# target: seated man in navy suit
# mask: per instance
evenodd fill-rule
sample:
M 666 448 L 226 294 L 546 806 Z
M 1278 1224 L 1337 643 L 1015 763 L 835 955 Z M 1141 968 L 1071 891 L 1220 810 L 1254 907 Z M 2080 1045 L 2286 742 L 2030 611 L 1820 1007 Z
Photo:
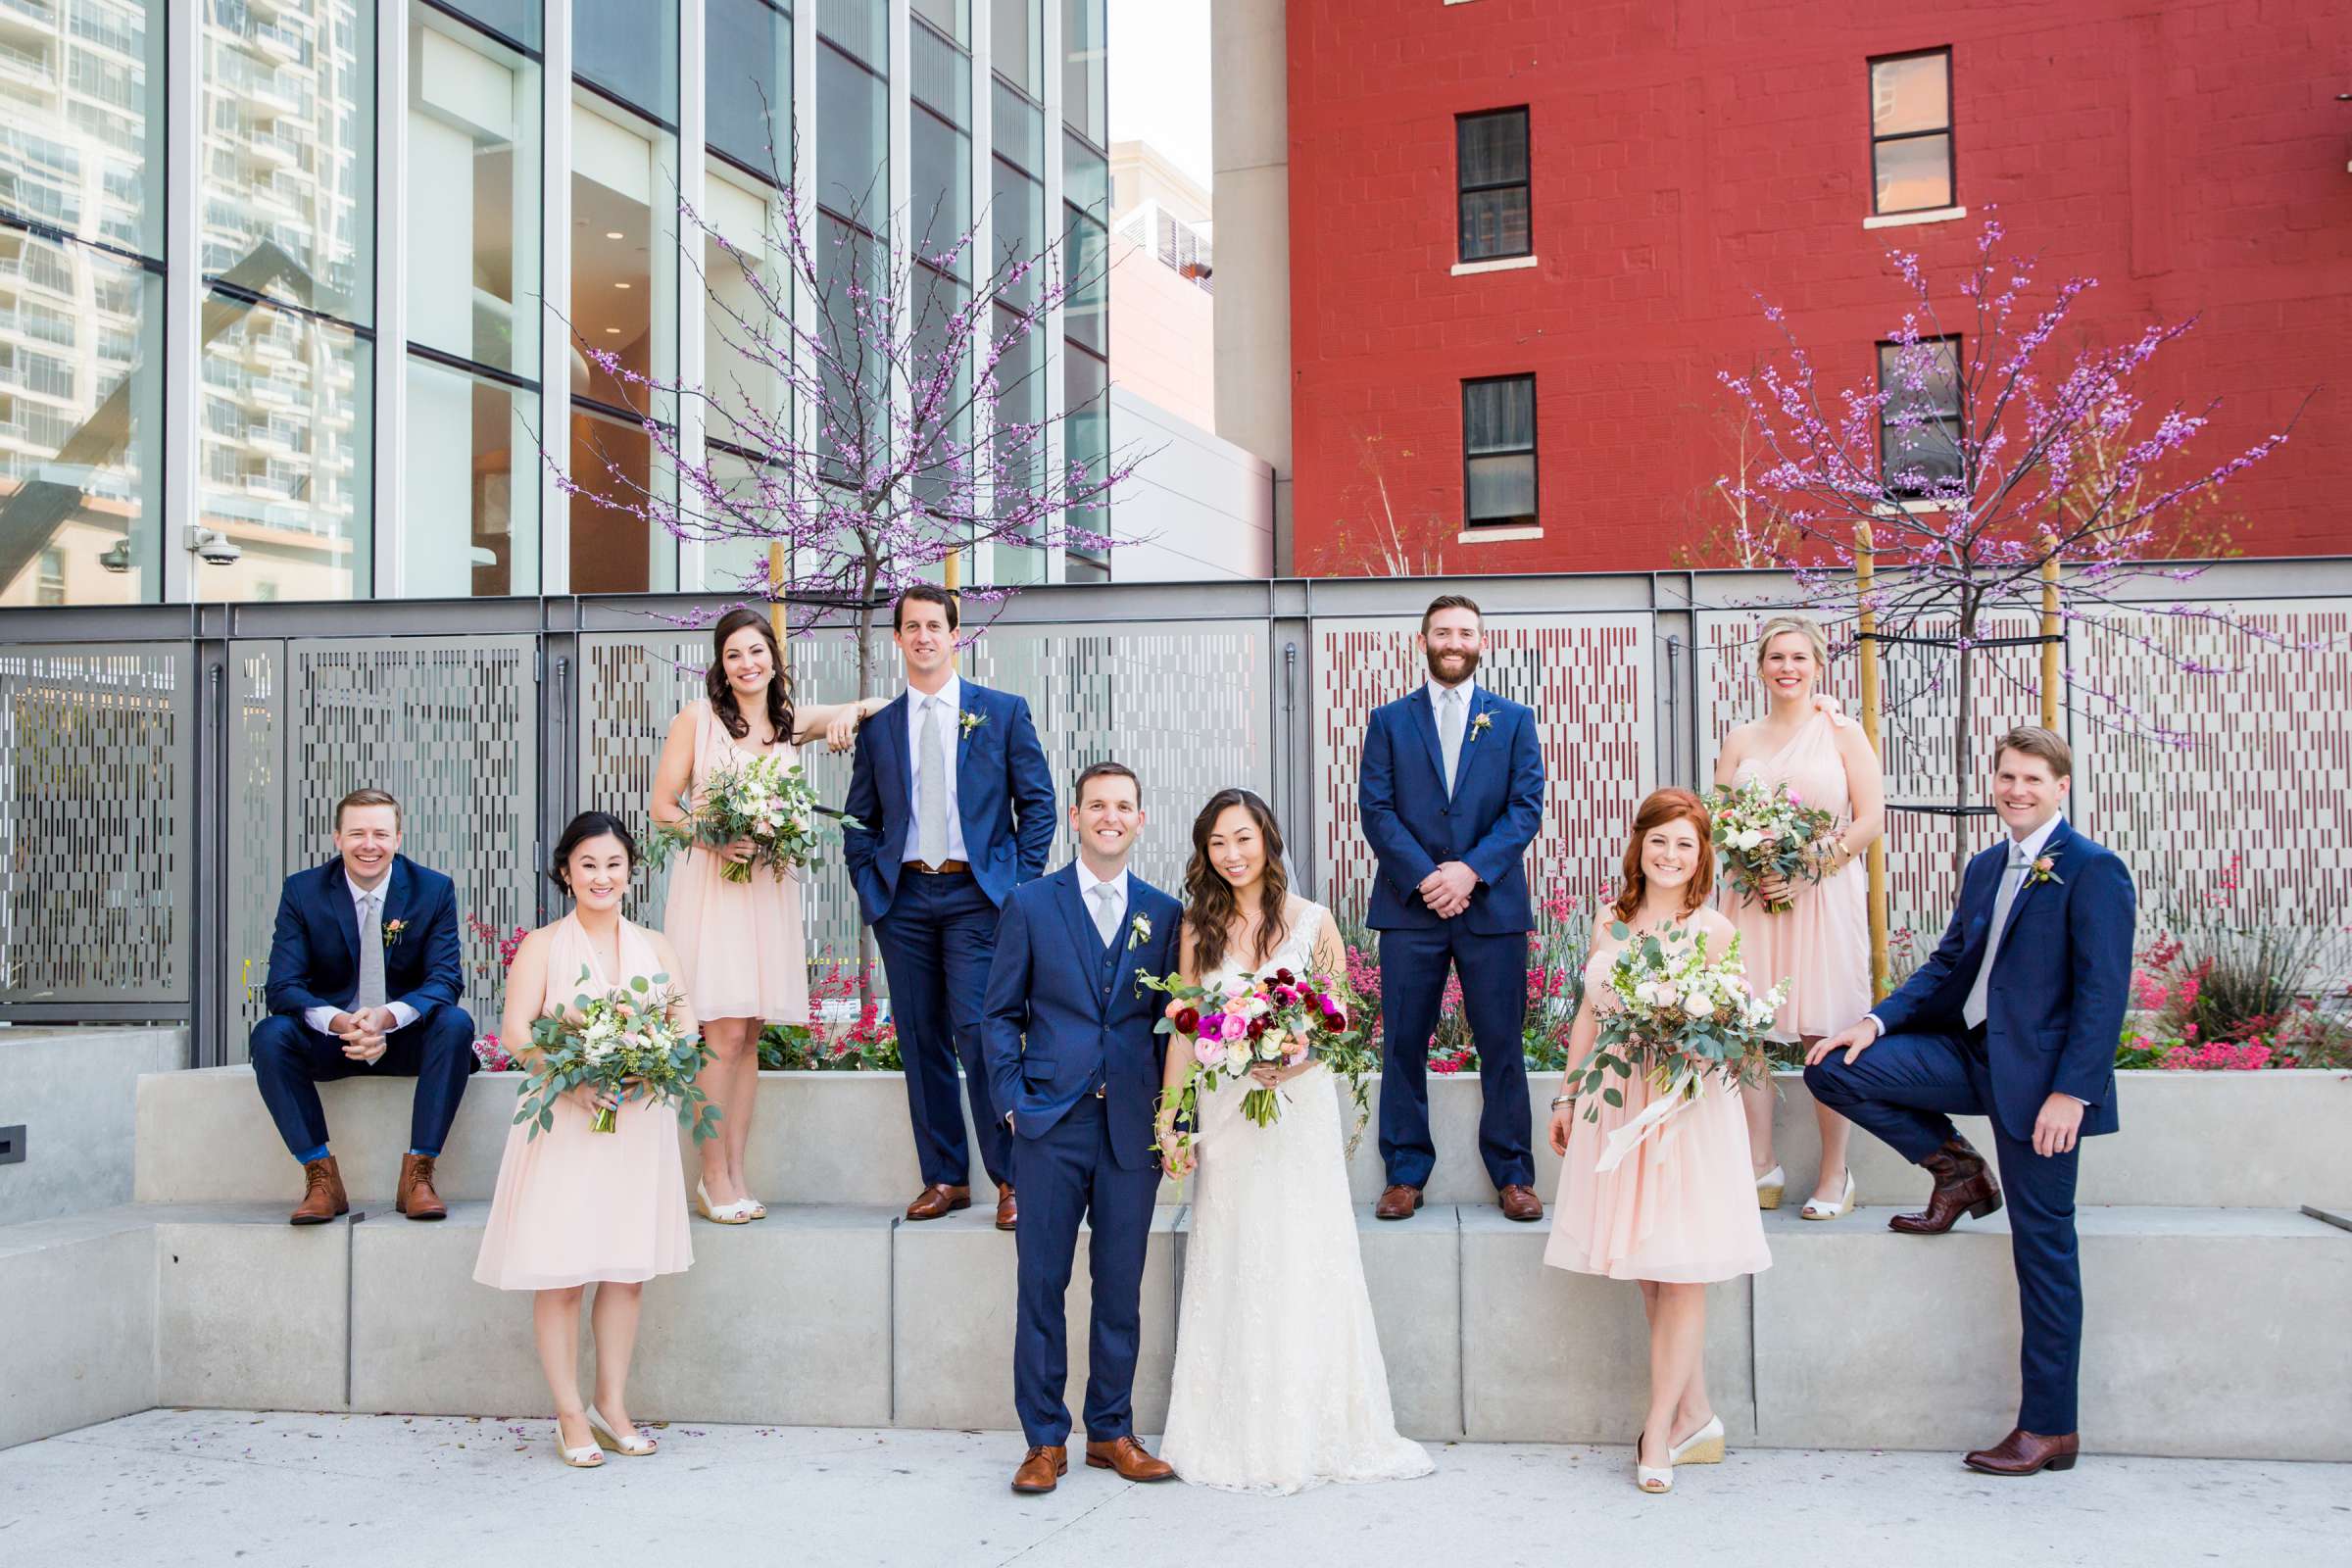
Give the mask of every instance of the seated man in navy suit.
M 414 1220 L 438 1220 L 448 1211 L 433 1188 L 433 1169 L 475 1063 L 473 1021 L 459 1004 L 464 979 L 459 922 L 452 881 L 400 856 L 401 808 L 390 793 L 365 788 L 343 798 L 334 810 L 336 859 L 290 876 L 284 883 L 269 963 L 266 1017 L 252 1030 L 249 1054 L 260 1091 L 289 1151 L 305 1169 L 305 1196 L 290 1217 L 296 1225 L 324 1223 L 349 1209 L 345 1189 L 329 1146 L 317 1083 L 363 1074 L 416 1077 L 410 1140 L 395 1191 L 396 1208 Z
M 1810 1050 L 1805 1079 L 1814 1096 L 1932 1172 L 1936 1184 L 1926 1211 L 1889 1220 L 1898 1233 L 1941 1235 L 1964 1213 L 1983 1218 L 2002 1207 L 2005 1181 L 2022 1317 L 2022 1399 L 2016 1430 L 1999 1444 L 1965 1456 L 1972 1469 L 2005 1477 L 2072 1467 L 2079 1451 L 2076 1404 L 2083 1305 L 2074 1214 L 2080 1138 L 2117 1131 L 2115 1058 L 2132 964 L 2135 895 L 2128 869 L 2113 853 L 2071 828 L 2060 811 L 2071 786 L 2071 751 L 2063 738 L 2048 729 L 2022 726 L 2006 734 L 1997 748 L 1992 796 L 2006 834 L 1966 867 L 1954 916 L 1935 953 L 1873 1014 Z M 2000 1183 L 1949 1118 L 1976 1113 L 1990 1118 Z
M 969 1095 L 984 1169 L 998 1189 L 996 1226 L 1010 1231 L 1017 1223 L 1010 1143 L 990 1093 L 981 1052 L 980 1013 L 1001 909 L 1016 887 L 1042 874 L 1054 833 L 1053 780 L 1025 700 L 959 679 L 955 668 L 959 612 L 954 593 L 920 583 L 903 590 L 894 609 L 895 638 L 904 660 L 907 690 L 862 723 L 845 809 L 863 826 L 844 828 L 844 860 L 885 964 L 923 1188 L 906 1210 L 908 1220 L 931 1220 L 970 1205 L 970 1158 L 961 1102 Z
M 1166 975 L 1177 969 L 1181 905 L 1130 873 L 1127 860 L 1145 820 L 1136 774 L 1108 760 L 1088 767 L 1077 780 L 1071 821 L 1079 848 L 1075 863 L 1012 891 L 998 928 L 983 1015 L 986 1072 L 1014 1142 L 1024 1208 L 1017 1231 L 1017 1309 L 1014 1359 L 1015 1404 L 1029 1446 L 1011 1484 L 1016 1493 L 1051 1493 L 1066 1470 L 1066 1298 L 1081 1222 L 1091 1225 L 1090 1368 L 1085 1402 L 1088 1464 L 1137 1482 L 1170 1479 L 1173 1469 L 1144 1449 L 1133 1431 L 1132 1387 L 1141 1340 L 1141 1286 L 1160 1174 L 1154 1127 L 1164 1065 L 1159 998 L 1137 983 L 1137 974 Z

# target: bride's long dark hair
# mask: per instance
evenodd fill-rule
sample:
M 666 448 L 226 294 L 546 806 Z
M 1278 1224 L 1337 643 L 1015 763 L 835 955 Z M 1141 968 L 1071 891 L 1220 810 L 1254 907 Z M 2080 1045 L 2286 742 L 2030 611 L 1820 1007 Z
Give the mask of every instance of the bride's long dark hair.
M 1235 888 L 1211 862 L 1207 844 L 1223 812 L 1238 806 L 1247 811 L 1260 834 L 1266 857 L 1260 879 L 1260 909 L 1254 964 L 1264 962 L 1282 939 L 1289 888 L 1284 862 L 1284 839 L 1268 803 L 1251 791 L 1231 787 L 1212 796 L 1196 818 L 1192 835 L 1193 853 L 1185 873 L 1187 904 L 1185 922 L 1193 937 L 1196 973 L 1207 974 L 1224 962 L 1230 928 L 1243 910 Z

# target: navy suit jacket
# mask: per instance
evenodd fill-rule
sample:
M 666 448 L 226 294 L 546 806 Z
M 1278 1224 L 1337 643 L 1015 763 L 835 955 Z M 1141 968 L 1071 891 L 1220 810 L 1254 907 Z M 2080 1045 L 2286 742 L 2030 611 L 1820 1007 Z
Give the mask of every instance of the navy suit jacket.
M 1002 911 L 985 1002 L 982 1036 L 994 1105 L 1012 1113 L 1017 1134 L 1034 1140 L 1048 1132 L 1102 1080 L 1115 1162 L 1127 1170 L 1147 1168 L 1156 1163 L 1154 1117 L 1161 1089 L 1164 1039 L 1155 1032 L 1165 999 L 1136 982 L 1138 971 L 1164 976 L 1179 967 L 1180 903 L 1130 873 L 1126 924 L 1116 939 L 1121 950 L 1107 986 L 1102 981 L 1102 947 L 1072 865 L 1017 888 Z M 1150 922 L 1150 936 L 1134 939 L 1134 922 L 1140 914 Z
M 1374 710 L 1367 730 L 1359 775 L 1359 802 L 1363 830 L 1379 861 L 1367 918 L 1372 929 L 1430 929 L 1448 924 L 1431 910 L 1416 890 L 1441 861 L 1461 859 L 1480 877 L 1470 905 L 1454 921 L 1473 934 L 1490 935 L 1530 931 L 1535 925 L 1524 861 L 1542 822 L 1544 777 L 1532 710 L 1478 687 L 1468 715 L 1451 798 L 1445 786 L 1435 713 L 1426 685 Z
M 2053 862 L 2051 883 L 2025 882 L 2014 899 L 1987 986 L 1986 1050 L 1996 1113 L 2010 1137 L 2029 1140 L 2040 1107 L 2053 1091 L 2086 1102 L 2080 1133 L 2088 1137 L 2118 1130 L 2114 1060 L 2128 999 L 2135 919 L 2135 888 L 2121 858 L 2061 820 L 2042 851 Z M 1875 1011 L 1887 1034 L 1925 1028 L 1958 1036 L 1964 1032 L 1963 1006 L 1981 965 L 2009 846 L 2005 840 L 1968 862 L 1955 914 L 1936 951 Z
M 960 712 L 980 717 L 977 724 L 961 723 L 956 738 L 957 808 L 970 871 L 991 902 L 1002 907 L 1016 886 L 1041 876 L 1054 836 L 1055 796 L 1051 773 L 1024 698 L 960 681 Z M 886 915 L 893 903 L 913 823 L 914 760 L 908 755 L 906 697 L 903 694 L 861 726 L 845 810 L 866 826 L 844 829 L 844 857 L 868 925 Z
M 270 1013 L 298 1016 L 316 1005 L 348 1010 L 355 997 L 359 978 L 360 936 L 350 883 L 340 858 L 288 877 L 283 886 L 268 967 L 267 1004 Z M 404 921 L 402 933 L 383 947 L 387 1003 L 401 1002 L 415 1008 L 420 1024 L 439 1006 L 456 1004 L 463 992 L 464 965 L 454 886 L 450 877 L 395 855 L 378 916 L 383 922 Z

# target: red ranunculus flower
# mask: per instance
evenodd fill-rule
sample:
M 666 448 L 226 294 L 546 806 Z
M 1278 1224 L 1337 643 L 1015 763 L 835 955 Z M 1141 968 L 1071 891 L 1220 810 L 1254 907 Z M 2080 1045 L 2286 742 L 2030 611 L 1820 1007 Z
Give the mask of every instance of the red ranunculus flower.
M 1197 1031 L 1200 1020 L 1200 1015 L 1197 1008 L 1187 1006 L 1178 1011 L 1173 1020 L 1174 1028 L 1180 1033 L 1191 1035 Z
M 1259 1018 L 1250 1021 L 1248 1027 L 1249 1038 L 1254 1041 L 1262 1038 L 1266 1031 L 1265 1019 Z
M 1294 974 L 1286 968 L 1279 968 L 1274 977 L 1282 985 L 1289 986 L 1296 983 Z

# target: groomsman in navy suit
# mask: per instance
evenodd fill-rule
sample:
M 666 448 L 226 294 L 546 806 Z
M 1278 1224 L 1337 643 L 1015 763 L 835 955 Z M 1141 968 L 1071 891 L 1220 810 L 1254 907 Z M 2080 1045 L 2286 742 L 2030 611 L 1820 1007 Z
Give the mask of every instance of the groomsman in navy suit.
M 2016 1430 L 1995 1446 L 1966 1455 L 1970 1468 L 2002 1477 L 2072 1468 L 2078 1454 L 2077 1402 L 2082 1305 L 2075 1215 L 2079 1139 L 2118 1130 L 2114 1053 L 2126 1010 L 2136 898 L 2129 871 L 2115 854 L 2071 828 L 2060 811 L 2071 787 L 2071 751 L 2063 738 L 2045 728 L 2020 727 L 1997 748 L 1992 796 L 2007 835 L 1966 866 L 1955 914 L 1936 952 L 1873 1014 L 1810 1050 L 1805 1079 L 1814 1096 L 1932 1172 L 1936 1185 L 1925 1211 L 1890 1219 L 1890 1228 L 1907 1234 L 1941 1235 L 1964 1213 L 1983 1218 L 2002 1207 L 2005 1182 L 2022 1318 L 2022 1400 Z M 1950 1119 L 1954 1113 L 1989 1116 L 2000 1182 Z
M 434 1190 L 434 1169 L 475 1061 L 473 1021 L 459 1004 L 464 978 L 458 911 L 451 879 L 400 856 L 401 808 L 388 792 L 364 788 L 345 797 L 334 810 L 336 859 L 290 876 L 284 883 L 269 962 L 266 1016 L 250 1033 L 249 1054 L 259 1090 L 289 1151 L 304 1168 L 305 1196 L 289 1218 L 295 1225 L 323 1223 L 349 1210 L 316 1084 L 363 1075 L 416 1077 L 410 1143 L 395 1189 L 395 1207 L 413 1220 L 439 1220 L 448 1212 Z
M 1025 700 L 963 681 L 954 670 L 960 610 L 953 592 L 919 583 L 904 590 L 894 608 L 895 637 L 906 668 L 906 691 L 865 722 L 854 762 L 846 811 L 865 826 L 845 830 L 845 860 L 888 975 L 923 1188 L 906 1211 L 909 1221 L 934 1219 L 970 1206 L 970 1159 L 956 1079 L 959 1059 L 986 1171 L 998 1188 L 997 1227 L 1012 1231 L 1017 1220 L 1010 1140 L 992 1099 L 981 1048 L 980 1012 L 1002 907 L 1017 886 L 1040 876 L 1053 842 L 1054 799 L 1052 777 Z
M 1018 1288 L 1014 1364 L 1015 1401 L 1029 1446 L 1011 1485 L 1017 1493 L 1051 1493 L 1066 1469 L 1066 1298 L 1081 1222 L 1091 1223 L 1090 1368 L 1084 1408 L 1088 1464 L 1138 1482 L 1171 1479 L 1173 1468 L 1148 1452 L 1133 1435 L 1132 1387 L 1141 1335 L 1140 1290 L 1160 1175 L 1153 1120 L 1162 1083 L 1161 1004 L 1135 977 L 1177 969 L 1181 905 L 1128 871 L 1132 846 L 1145 821 L 1137 776 L 1125 765 L 1105 760 L 1079 775 L 1070 818 L 1079 849 L 1075 862 L 1016 890 L 1004 907 L 986 992 L 985 1054 L 995 1100 L 1013 1134 L 1025 1210 L 1017 1232 Z
M 1380 1219 L 1405 1219 L 1418 1209 L 1435 1157 L 1428 1111 L 1426 1060 L 1449 969 L 1460 977 L 1463 1004 L 1479 1058 L 1483 1100 L 1479 1147 L 1503 1213 L 1514 1221 L 1539 1221 L 1544 1207 L 1532 1189 L 1531 1115 L 1522 1039 L 1527 990 L 1528 935 L 1535 923 L 1523 859 L 1541 825 L 1544 778 L 1532 710 L 1478 687 L 1475 676 L 1485 644 L 1479 608 L 1465 596 L 1444 595 L 1425 610 L 1417 642 L 1430 673 L 1425 686 L 1373 711 L 1365 739 L 1358 791 L 1363 830 L 1378 859 L 1367 923 L 1379 931 L 1384 1047 L 1379 1141 L 1389 1181 L 1375 1211 Z

